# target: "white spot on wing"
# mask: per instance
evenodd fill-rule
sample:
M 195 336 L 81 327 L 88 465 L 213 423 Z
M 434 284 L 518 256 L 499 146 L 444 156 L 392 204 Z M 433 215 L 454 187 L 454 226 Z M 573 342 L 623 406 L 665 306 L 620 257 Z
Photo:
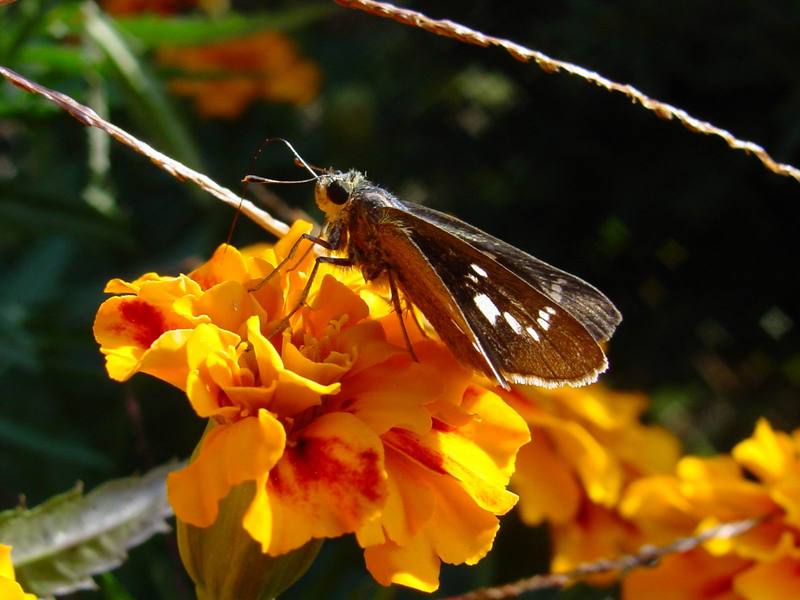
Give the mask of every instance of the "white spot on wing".
M 549 322 L 551 316 L 550 312 L 543 309 L 540 309 L 538 312 L 539 319 L 536 320 L 543 320 L 547 322 Z
M 550 306 L 546 306 L 544 310 L 551 315 L 555 315 L 556 314 L 556 310 L 554 308 Z
M 471 267 L 473 271 L 482 277 L 487 277 L 487 272 L 479 266 L 475 264 L 471 264 Z
M 537 317 L 537 322 L 544 331 L 548 330 L 550 326 L 550 323 L 546 320 L 540 317 L 538 319 Z
M 478 278 L 474 275 L 470 273 L 469 272 L 466 276 L 467 279 L 475 283 L 478 283 Z
M 477 294 L 473 299 L 474 303 L 490 323 L 495 323 L 500 316 L 500 312 L 489 297 L 484 294 Z
M 532 338 L 536 341 L 540 341 L 540 337 L 537 331 L 531 326 L 529 326 L 525 328 L 527 332 L 530 336 Z
M 521 334 L 523 330 L 522 326 L 516 318 L 508 312 L 504 312 L 503 315 L 504 318 L 509 325 L 517 334 Z

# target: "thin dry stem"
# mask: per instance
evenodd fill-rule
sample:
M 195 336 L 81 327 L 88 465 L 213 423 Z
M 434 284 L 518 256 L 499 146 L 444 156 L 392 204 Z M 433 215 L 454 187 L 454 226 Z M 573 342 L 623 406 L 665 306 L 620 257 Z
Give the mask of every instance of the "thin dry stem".
M 752 142 L 739 139 L 726 130 L 692 116 L 682 109 L 651 98 L 631 85 L 617 83 L 589 69 L 550 57 L 540 52 L 501 38 L 490 36 L 449 20 L 435 20 L 415 11 L 399 8 L 391 4 L 369 0 L 336 0 L 340 5 L 361 10 L 377 16 L 388 18 L 439 35 L 455 39 L 465 43 L 485 47 L 496 46 L 504 49 L 516 59 L 522 62 L 534 61 L 545 72 L 554 73 L 562 70 L 611 92 L 618 92 L 664 119 L 675 119 L 692 132 L 716 136 L 722 138 L 730 148 L 756 156 L 764 166 L 774 173 L 793 178 L 800 183 L 800 169 L 791 165 L 777 162 L 760 146 Z
M 573 570 L 561 573 L 538 575 L 501 586 L 480 589 L 461 595 L 449 597 L 445 600 L 499 600 L 515 598 L 526 592 L 548 588 L 563 587 L 593 575 L 627 571 L 634 568 L 651 566 L 660 559 L 671 554 L 683 553 L 693 549 L 712 539 L 728 539 L 741 535 L 763 522 L 764 518 L 759 517 L 721 524 L 694 536 L 680 538 L 669 544 L 662 546 L 643 546 L 636 554 L 624 555 L 615 559 L 599 560 L 594 562 L 581 564 Z
M 43 96 L 63 109 L 83 124 L 101 129 L 118 141 L 150 159 L 157 166 L 177 179 L 191 181 L 201 188 L 244 214 L 267 231 L 278 237 L 282 236 L 289 230 L 289 226 L 247 200 L 240 197 L 230 190 L 218 184 L 206 176 L 165 155 L 129 133 L 99 116 L 95 111 L 66 95 L 35 83 L 8 68 L 0 66 L 0 74 L 22 90 Z

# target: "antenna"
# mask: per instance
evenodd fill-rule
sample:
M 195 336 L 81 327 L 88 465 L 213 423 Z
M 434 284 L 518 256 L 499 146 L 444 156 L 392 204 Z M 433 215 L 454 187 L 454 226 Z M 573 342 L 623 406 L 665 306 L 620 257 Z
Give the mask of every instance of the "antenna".
M 243 183 L 258 183 L 281 184 L 296 184 L 312 182 L 320 178 L 316 171 L 323 171 L 323 169 L 315 168 L 308 164 L 299 154 L 289 141 L 283 138 L 276 137 L 274 138 L 267 138 L 262 144 L 254 158 L 254 162 L 268 144 L 279 142 L 285 145 L 295 157 L 294 164 L 303 167 L 311 173 L 312 178 L 300 180 L 280 180 L 250 175 L 245 176 L 242 180 Z
M 241 181 L 244 183 L 258 183 L 281 184 L 295 184 L 306 183 L 315 181 L 319 178 L 316 174 L 314 177 L 300 180 L 280 180 L 251 175 L 246 175 Z

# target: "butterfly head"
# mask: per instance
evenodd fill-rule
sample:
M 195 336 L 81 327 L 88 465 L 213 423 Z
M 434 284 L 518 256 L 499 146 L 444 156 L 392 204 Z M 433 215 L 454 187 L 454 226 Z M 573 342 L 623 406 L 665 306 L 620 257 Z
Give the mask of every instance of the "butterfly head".
M 356 171 L 352 170 L 347 172 L 334 172 L 322 174 L 317 178 L 315 190 L 316 203 L 325 214 L 328 221 L 337 221 L 342 211 L 349 205 L 355 189 L 364 179 L 363 175 Z

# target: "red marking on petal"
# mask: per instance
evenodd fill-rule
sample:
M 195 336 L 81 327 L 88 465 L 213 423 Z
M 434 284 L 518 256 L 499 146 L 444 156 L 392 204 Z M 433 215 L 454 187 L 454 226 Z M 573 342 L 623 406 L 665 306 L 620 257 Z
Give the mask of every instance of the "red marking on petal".
M 456 430 L 457 428 L 439 419 L 434 417 L 432 420 L 432 429 L 436 431 L 447 432 L 451 432 Z
M 422 444 L 417 436 L 405 430 L 395 428 L 383 436 L 384 441 L 400 452 L 411 458 L 427 468 L 441 474 L 448 474 L 443 465 L 444 461 L 440 454 Z
M 124 321 L 128 323 L 131 337 L 141 346 L 145 348 L 150 347 L 155 340 L 167 330 L 167 328 L 163 314 L 154 306 L 140 299 L 135 299 L 121 303 L 119 307 L 120 313 Z
M 374 449 L 363 450 L 353 454 L 349 452 L 345 441 L 335 438 L 301 438 L 291 447 L 287 447 L 284 458 L 290 464 L 294 477 L 294 485 L 307 496 L 313 487 L 321 484 L 326 487 L 329 493 L 350 496 L 355 488 L 362 497 L 372 501 L 378 501 L 384 492 L 380 457 Z M 279 469 L 273 469 L 270 474 L 270 483 L 275 491 L 280 494 L 289 492 L 290 483 L 282 480 Z M 348 457 L 347 463 L 336 458 L 343 455 Z

